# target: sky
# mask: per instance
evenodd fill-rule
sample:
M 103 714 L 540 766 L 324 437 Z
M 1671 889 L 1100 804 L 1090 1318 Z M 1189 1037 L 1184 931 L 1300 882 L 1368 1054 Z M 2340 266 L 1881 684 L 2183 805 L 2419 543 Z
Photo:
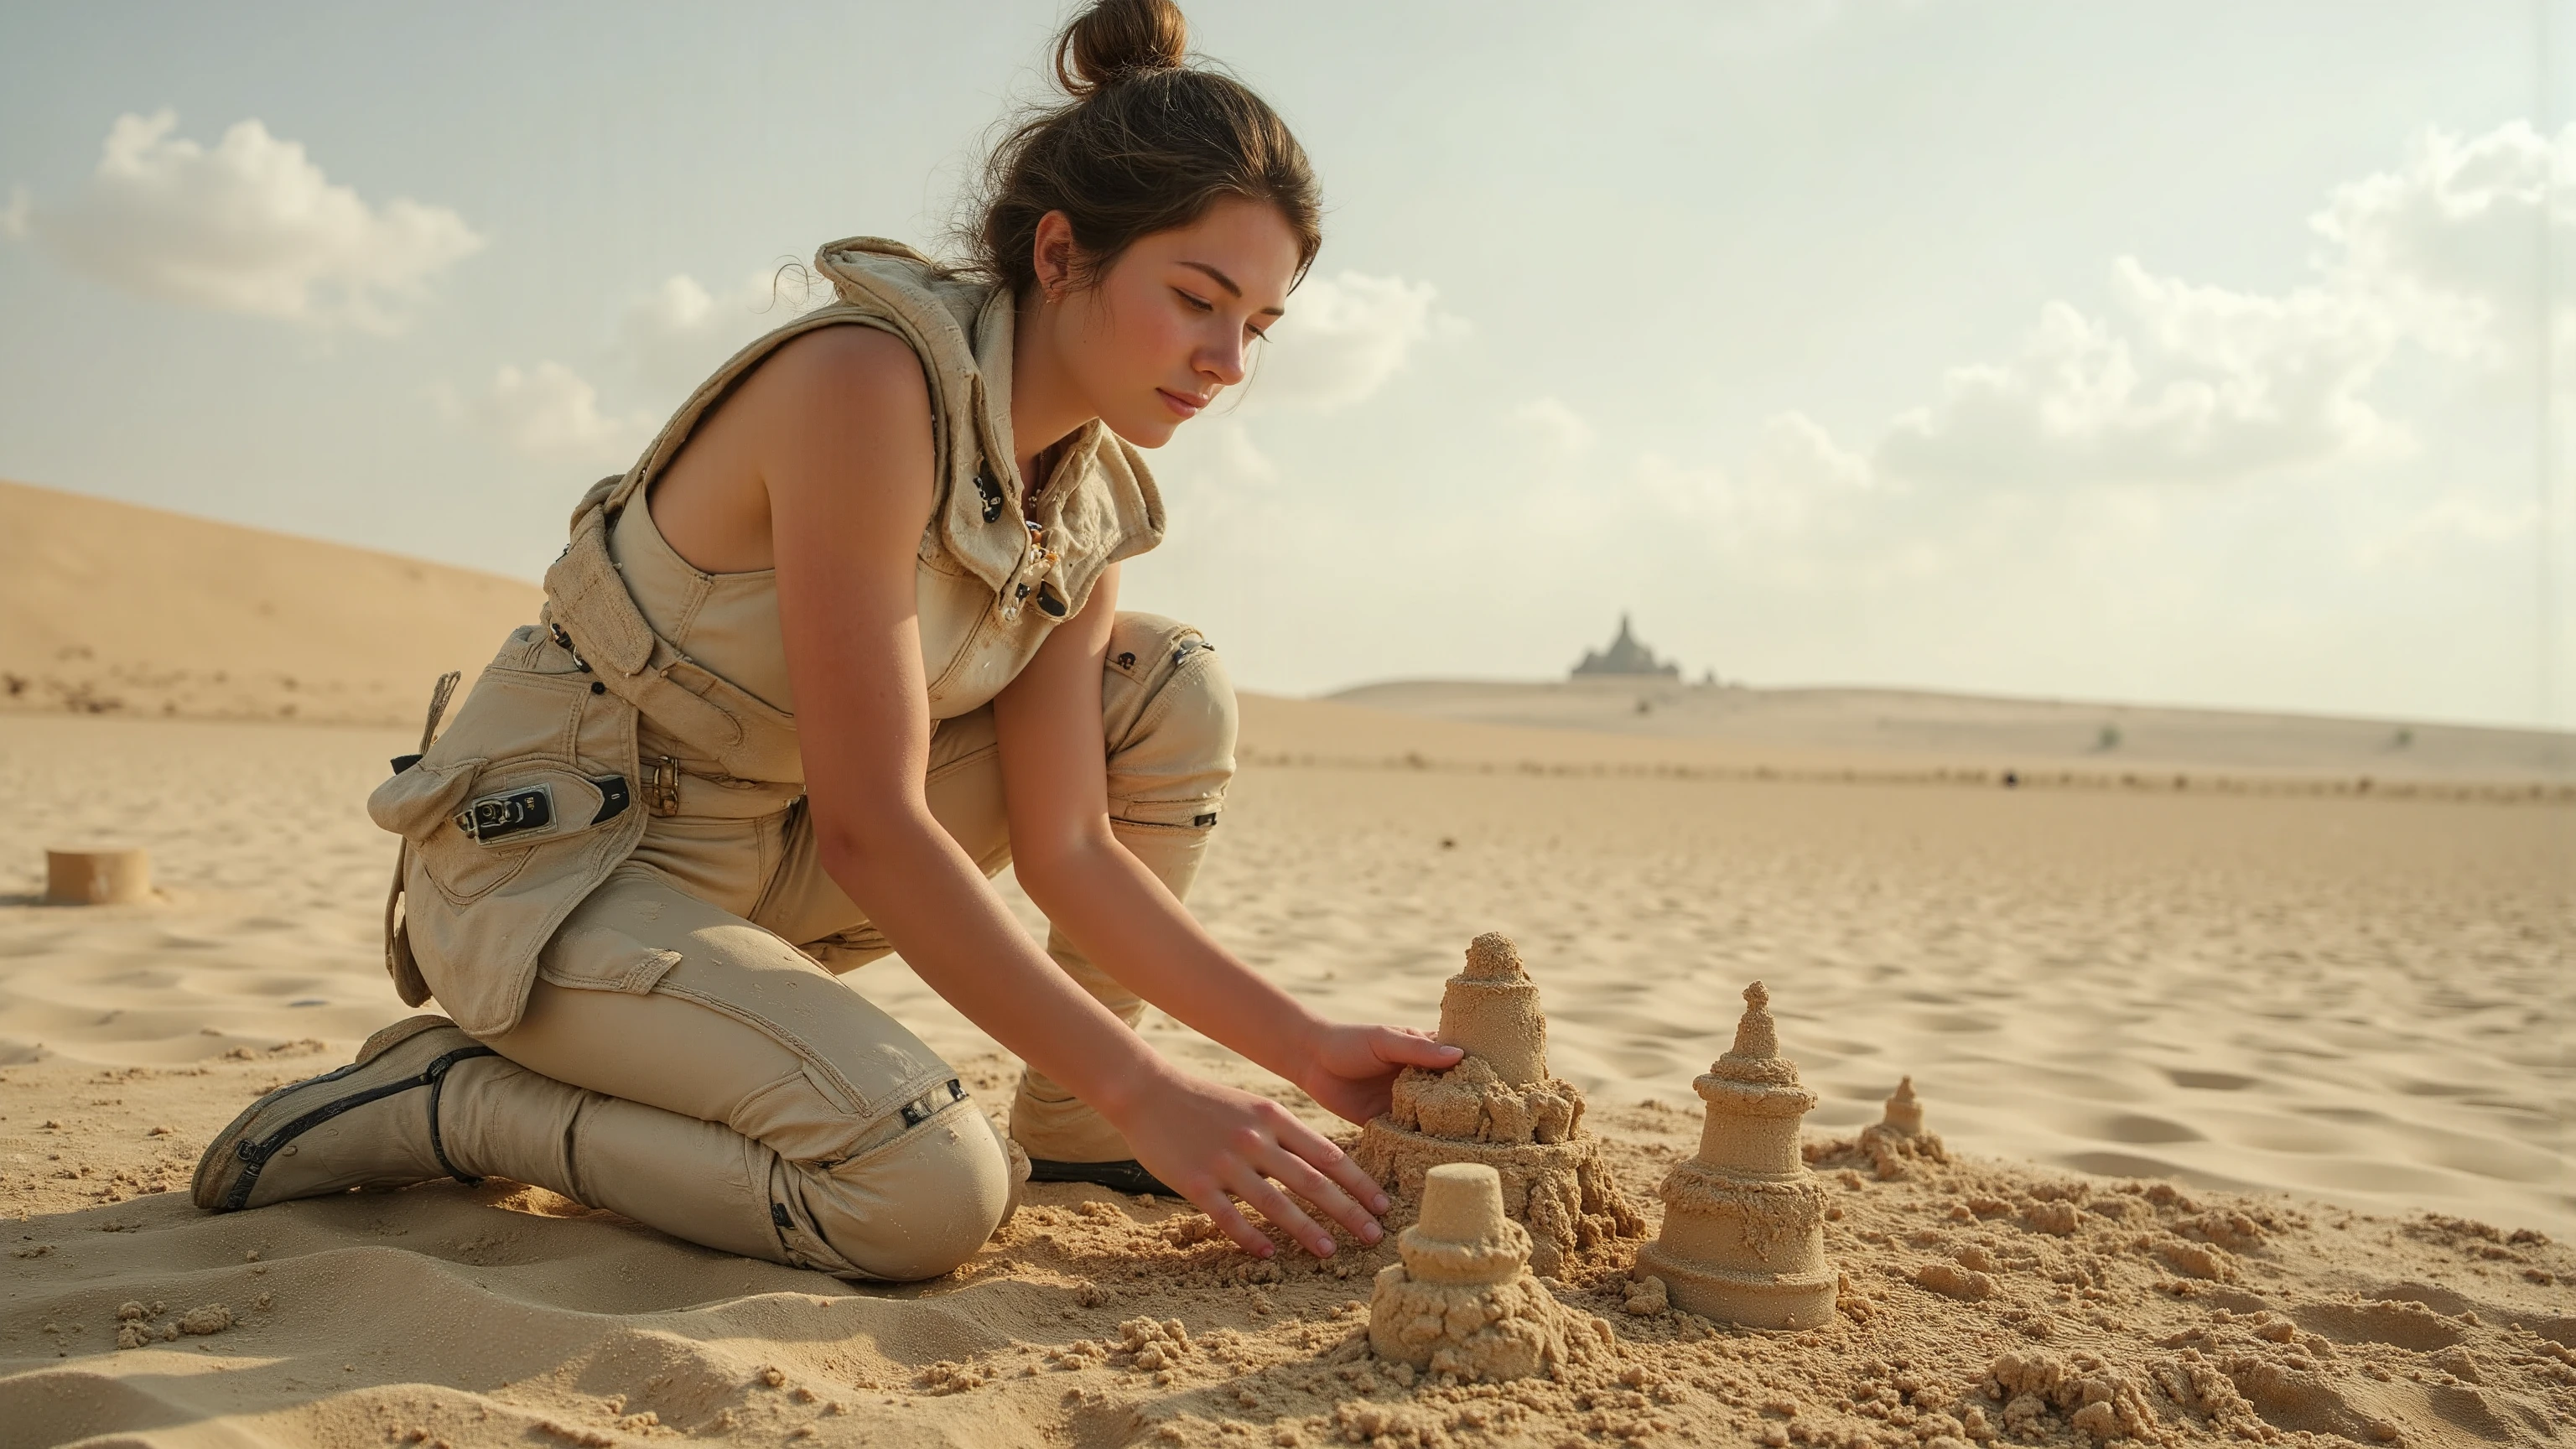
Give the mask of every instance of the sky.
M 1726 4 L 1202 3 L 1188 5 L 1196 46 L 1265 94 L 1309 148 L 1327 196 L 1326 246 L 1246 388 L 1151 458 L 1172 519 L 1164 547 L 1127 565 L 1124 602 L 1206 628 L 1245 687 L 1301 694 L 1394 677 L 1556 678 L 1626 613 L 1690 674 L 1765 685 L 1859 684 L 2567 727 L 2576 723 L 2576 488 L 2568 466 L 2576 407 L 2576 1 L 2023 3 L 1755 0 Z M 1056 4 L 134 5 L 0 7 L 0 476 L 537 578 L 582 488 L 619 470 L 706 370 L 796 307 L 776 269 L 854 233 L 942 246 L 995 123 L 1042 89 Z

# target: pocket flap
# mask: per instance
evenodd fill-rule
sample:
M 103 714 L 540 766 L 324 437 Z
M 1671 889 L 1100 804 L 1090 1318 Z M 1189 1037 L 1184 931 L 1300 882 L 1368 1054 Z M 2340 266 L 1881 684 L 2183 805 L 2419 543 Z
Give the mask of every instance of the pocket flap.
M 549 943 L 540 959 L 542 976 L 557 985 L 578 989 L 617 991 L 640 995 L 649 993 L 683 958 L 679 951 L 650 946 L 608 925 L 587 925 L 565 930 Z
M 417 842 L 424 841 L 453 809 L 463 804 L 487 761 L 476 757 L 434 766 L 416 762 L 379 785 L 366 802 L 369 816 L 381 828 Z

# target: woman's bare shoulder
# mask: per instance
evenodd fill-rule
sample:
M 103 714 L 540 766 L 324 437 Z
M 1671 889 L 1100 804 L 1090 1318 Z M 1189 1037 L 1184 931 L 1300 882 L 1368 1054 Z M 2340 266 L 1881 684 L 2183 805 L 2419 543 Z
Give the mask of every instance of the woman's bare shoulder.
M 837 324 L 791 338 L 758 363 L 706 419 L 654 486 L 649 507 L 667 542 L 692 566 L 712 572 L 756 571 L 776 566 L 778 518 L 805 515 L 814 501 L 885 493 L 904 514 L 916 509 L 908 494 L 929 489 L 932 450 L 929 393 L 919 362 L 903 339 L 870 326 Z
M 875 326 L 853 324 L 820 327 L 788 341 L 760 364 L 746 384 L 746 392 L 758 391 L 794 407 L 828 400 L 836 411 L 856 407 L 873 411 L 884 406 L 927 417 L 929 393 L 920 362 L 908 343 L 898 336 Z

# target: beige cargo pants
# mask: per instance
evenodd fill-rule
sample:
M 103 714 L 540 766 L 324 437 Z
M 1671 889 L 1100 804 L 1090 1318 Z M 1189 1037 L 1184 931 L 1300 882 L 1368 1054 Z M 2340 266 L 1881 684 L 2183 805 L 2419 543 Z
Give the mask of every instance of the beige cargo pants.
M 539 977 L 520 1025 L 487 1041 L 505 1060 L 461 1064 L 447 1082 L 440 1123 L 459 1160 L 533 1180 L 712 1248 L 867 1279 L 910 1280 L 944 1273 L 978 1249 L 1004 1215 L 1013 1185 L 1005 1148 L 933 1053 L 907 1029 L 834 977 L 891 949 L 820 865 L 804 806 L 687 780 L 678 814 L 653 818 L 636 853 L 571 915 L 541 954 Z M 1197 631 L 1147 614 L 1118 616 L 1102 690 L 1112 831 L 1178 897 L 1190 887 L 1232 773 L 1237 707 L 1224 669 Z M 931 812 L 989 874 L 1011 858 L 990 707 L 938 725 L 932 743 L 926 792 Z M 1116 1130 L 1056 1083 L 1026 1073 L 1012 1108 L 1012 1134 L 1034 1157 L 1093 1162 L 1133 1156 Z M 1055 932 L 1048 950 L 1070 975 L 1132 1025 L 1145 1005 Z M 948 1079 L 927 1094 L 891 1100 L 926 1079 Z

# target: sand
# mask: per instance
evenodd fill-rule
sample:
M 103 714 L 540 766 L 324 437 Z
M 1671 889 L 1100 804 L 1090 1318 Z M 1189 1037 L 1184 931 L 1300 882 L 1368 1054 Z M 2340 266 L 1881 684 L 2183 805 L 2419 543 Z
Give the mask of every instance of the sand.
M 1919 1442 L 1916 1429 L 2023 1433 L 2078 1444 L 2087 1383 L 2181 1441 L 2310 1430 L 2413 1443 L 2544 1443 L 2576 1410 L 2576 1254 L 2534 1235 L 2570 1231 L 2567 1153 L 2564 814 L 2543 806 L 2303 797 L 2216 798 L 1273 767 L 1248 769 L 1199 897 L 1217 932 L 1332 1009 L 1428 1022 L 1469 925 L 1513 929 L 1548 991 L 1550 1072 L 1582 1085 L 1604 1156 L 1639 1205 L 1700 1134 L 1689 1080 L 1721 1050 L 1755 962 L 1777 995 L 1782 1043 L 1825 1100 L 1809 1120 L 1847 1312 L 1806 1334 L 1738 1334 L 1671 1311 L 1629 1314 L 1632 1284 L 1603 1268 L 1549 1285 L 1561 1305 L 1609 1324 L 1611 1351 L 1555 1380 L 1448 1386 L 1367 1353 L 1365 1299 L 1392 1248 L 1257 1265 L 1181 1206 L 1047 1187 L 985 1254 L 948 1281 L 877 1291 L 703 1251 L 524 1188 L 442 1184 L 208 1218 L 183 1197 L 196 1150 L 255 1091 L 335 1064 L 372 1027 L 401 1014 L 375 956 L 383 844 L 357 808 L 402 732 L 21 716 L 0 718 L 1 888 L 0 1207 L 20 1214 L 0 1306 L 0 1417 L 21 1443 L 628 1443 L 677 1434 L 816 1443 L 1212 1443 Z M 168 898 L 150 907 L 39 908 L 40 844 L 63 833 L 147 840 Z M 1013 1065 L 892 961 L 852 978 L 947 1050 L 998 1112 Z M 1857 1138 L 1906 1072 L 1952 1157 L 1885 1180 Z M 1155 1043 L 1222 1076 L 1301 1098 L 1164 1022 Z
M 1650 678 L 1597 677 L 1553 684 L 1408 679 L 1361 686 L 1331 696 L 1337 703 L 1453 721 L 1591 732 L 1761 751 L 1817 751 L 1979 764 L 2045 776 L 2064 771 L 2115 778 L 2131 772 L 2196 772 L 2295 778 L 2576 783 L 2576 735 L 2396 719 L 2363 719 L 2070 700 L 1976 696 L 1920 690 L 1813 687 L 1757 688 Z
M 1718 1322 L 1757 1329 L 1813 1328 L 1831 1320 L 1839 1308 L 1843 1276 L 1825 1256 L 1826 1193 L 1805 1162 L 1802 1122 L 1818 1098 L 1800 1084 L 1794 1061 L 1781 1054 L 1766 987 L 1757 981 L 1745 988 L 1746 1009 L 1729 1048 L 1692 1085 L 1704 1104 L 1701 1138 L 1693 1155 L 1675 1163 L 1658 1188 L 1664 1211 L 1657 1237 L 1637 1251 L 1629 1276 L 1668 1304 Z
M 1550 1074 L 1546 1058 L 1546 1016 L 1514 942 L 1500 933 L 1485 933 L 1469 943 L 1461 971 L 1443 983 L 1436 1037 L 1466 1052 L 1457 1065 L 1437 1071 L 1408 1067 L 1393 1082 L 1390 1109 L 1364 1125 L 1352 1153 L 1357 1164 L 1397 1200 L 1383 1220 L 1390 1228 L 1412 1221 L 1430 1175 L 1449 1165 L 1474 1164 L 1498 1174 L 1497 1202 L 1530 1235 L 1528 1262 L 1541 1274 L 1565 1278 L 1585 1259 L 1612 1266 L 1631 1255 L 1644 1226 L 1581 1120 L 1587 1101 L 1578 1086 Z
M 493 575 L 0 480 L 0 709 L 134 716 L 410 724 L 417 731 L 432 680 L 445 669 L 479 669 L 511 628 L 533 619 L 543 596 L 533 585 Z
M 1396 1235 L 1399 1260 L 1375 1274 L 1369 1306 L 1369 1344 L 1377 1359 L 1465 1382 L 1503 1382 L 1540 1376 L 1560 1381 L 1589 1364 L 1616 1359 L 1616 1337 L 1604 1321 L 1561 1303 L 1531 1269 L 1532 1234 L 1506 1214 L 1504 1179 L 1492 1165 L 1459 1162 L 1432 1166 L 1418 1192 L 1418 1220 Z
M 1513 935 L 1546 997 L 1548 1073 L 1581 1089 L 1603 1162 L 1657 1229 L 1656 1185 L 1700 1144 L 1694 1079 L 1728 1046 L 1748 980 L 1769 984 L 1781 1048 L 1818 1096 L 1803 1154 L 1826 1194 L 1825 1252 L 1843 1276 L 1832 1322 L 1785 1335 L 1724 1330 L 1653 1299 L 1610 1263 L 1577 1262 L 1543 1289 L 1603 1345 L 1552 1379 L 1455 1383 L 1371 1353 L 1365 1302 L 1396 1246 L 1260 1264 L 1235 1251 L 1192 1209 L 1075 1186 L 1045 1187 L 984 1253 L 948 1280 L 883 1290 L 708 1252 L 511 1183 L 437 1184 L 211 1218 L 186 1204 L 186 1176 L 206 1138 L 263 1087 L 336 1066 L 368 1031 L 404 1014 L 381 970 L 376 919 L 390 848 L 359 807 L 414 729 L 0 713 L 0 1207 L 0 1444 L 611 1444 L 678 1438 L 797 1444 L 1840 1444 L 2178 1442 L 2559 1443 L 2576 1410 L 2576 1183 L 2568 1140 L 2576 810 L 2548 795 L 2078 787 L 2010 789 L 1910 757 L 1478 725 L 1329 704 L 1250 699 L 1246 767 L 1194 900 L 1213 930 L 1271 976 L 1333 1013 L 1430 1024 L 1464 942 L 1487 930 Z M 892 960 L 849 978 L 948 1053 L 989 1110 L 1004 1111 L 1015 1064 Z M 49 843 L 148 845 L 162 892 L 152 904 L 72 909 L 36 906 Z M 1325 1120 L 1296 1092 L 1157 1017 L 1158 1049 Z M 1909 1074 L 1939 1155 L 1862 1137 Z

